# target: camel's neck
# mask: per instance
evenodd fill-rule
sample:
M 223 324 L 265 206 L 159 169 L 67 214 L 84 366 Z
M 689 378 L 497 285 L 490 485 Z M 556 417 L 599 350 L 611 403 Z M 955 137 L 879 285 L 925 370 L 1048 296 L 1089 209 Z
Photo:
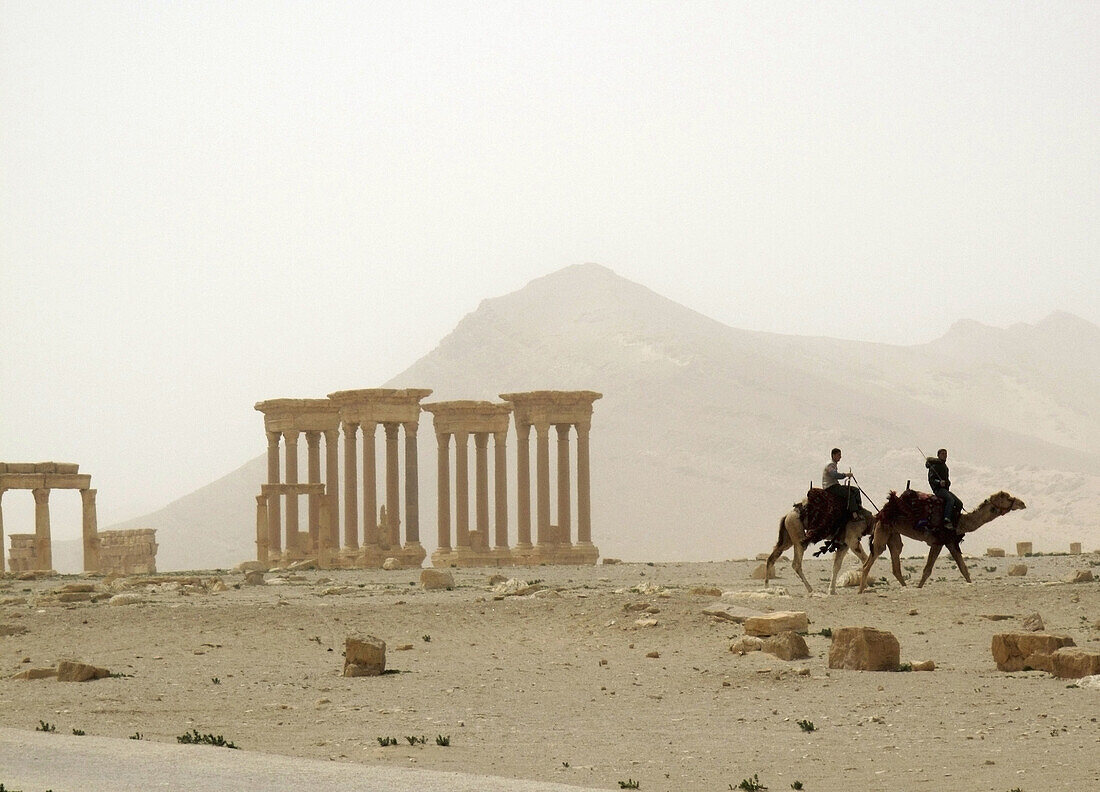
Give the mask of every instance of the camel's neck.
M 990 521 L 1004 514 L 995 508 L 988 498 L 974 510 L 963 514 L 959 520 L 959 527 L 965 533 L 974 531 Z

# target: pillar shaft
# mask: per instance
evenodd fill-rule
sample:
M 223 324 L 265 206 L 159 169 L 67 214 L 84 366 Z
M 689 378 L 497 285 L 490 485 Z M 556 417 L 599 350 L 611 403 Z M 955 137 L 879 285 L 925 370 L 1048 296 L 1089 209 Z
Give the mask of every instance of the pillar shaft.
M 419 534 L 418 483 L 418 450 L 417 446 L 418 422 L 408 422 L 403 424 L 405 435 L 405 511 L 406 515 L 404 544 L 420 544 Z
M 100 570 L 98 529 L 96 507 L 96 498 L 97 490 L 93 489 L 81 490 L 82 506 L 82 528 L 84 567 L 85 572 L 96 572 Z
M 306 435 L 307 443 L 307 483 L 320 483 L 320 431 L 307 431 Z M 319 547 L 320 517 L 320 495 L 310 494 L 308 498 L 308 518 L 309 548 L 310 552 L 317 552 Z
M 438 452 L 437 473 L 437 544 L 440 549 L 450 549 L 451 545 L 450 531 L 451 527 L 450 479 L 449 448 L 450 435 L 443 433 L 437 433 Z
M 556 539 L 560 544 L 567 545 L 571 543 L 570 453 L 569 438 L 570 424 L 557 424 L 556 428 L 558 436 L 557 463 L 557 523 L 558 529 Z
M 364 441 L 363 452 L 363 540 L 364 546 L 374 546 L 379 544 L 378 528 L 379 514 L 377 499 L 376 431 L 378 425 L 374 422 L 362 424 Z
M 322 531 L 327 531 L 326 538 L 326 544 L 329 551 L 338 549 L 340 545 L 338 518 L 339 488 L 338 457 L 338 443 L 339 431 L 334 429 L 324 431 L 326 456 L 325 468 L 326 488 L 325 497 L 329 504 L 327 521 L 322 520 Z
M 530 425 L 521 425 L 517 422 L 516 426 L 517 430 L 517 546 L 521 548 L 531 548 L 531 538 L 530 457 L 529 443 L 530 431 Z
M 456 477 L 455 493 L 456 517 L 456 548 L 469 548 L 470 544 L 469 533 L 469 486 L 468 463 L 468 434 L 464 432 L 455 432 Z
M 355 549 L 359 548 L 358 533 L 358 509 L 357 494 L 358 490 L 357 471 L 357 447 L 356 436 L 358 428 L 357 423 L 344 422 L 342 426 L 344 434 L 344 472 L 345 476 L 344 497 L 344 548 Z
M 482 541 L 488 546 L 489 542 L 488 474 L 487 452 L 488 434 L 484 432 L 476 432 L 474 436 L 476 465 L 475 476 L 475 487 L 476 499 L 475 503 L 476 529 Z
M 384 423 L 386 438 L 386 510 L 387 515 L 386 528 L 390 547 L 399 545 L 398 533 L 401 522 L 400 517 L 400 496 L 398 442 L 398 435 L 400 424 L 396 423 Z
M 578 532 L 577 539 L 578 543 L 591 544 L 591 510 L 590 487 L 589 448 L 589 426 L 577 425 L 577 490 Z
M 34 489 L 32 491 L 35 502 L 35 549 L 36 557 L 35 562 L 37 570 L 48 570 L 52 568 L 52 551 L 50 529 L 49 497 L 50 489 Z
M 494 497 L 495 519 L 495 532 L 494 547 L 504 549 L 508 548 L 507 507 L 507 485 L 506 432 L 496 432 L 494 436 L 494 478 L 495 486 Z
M 266 565 L 268 562 L 268 523 L 269 519 L 268 508 L 268 497 L 262 494 L 256 496 L 256 535 L 257 561 Z
M 294 493 L 287 493 L 285 510 L 286 514 L 285 537 L 284 545 L 288 553 L 300 551 L 298 539 L 299 529 L 299 496 Z M 288 484 L 299 484 L 298 473 L 298 443 L 299 431 L 291 429 L 283 432 L 285 447 L 285 477 Z
M 544 424 L 535 425 L 536 435 L 536 472 L 537 544 L 544 545 L 551 541 L 550 532 L 550 491 L 548 425 Z
M 0 488 L 0 574 L 3 574 L 6 570 L 6 558 L 5 541 L 3 525 L 3 518 L 2 501 L 3 495 L 6 490 Z
M 278 555 L 281 551 L 281 534 L 282 530 L 281 521 L 281 505 L 280 500 L 277 496 L 269 501 L 268 512 L 268 547 L 270 552 Z M 281 432 L 267 431 L 268 445 L 268 484 L 281 484 L 280 473 L 279 447 Z

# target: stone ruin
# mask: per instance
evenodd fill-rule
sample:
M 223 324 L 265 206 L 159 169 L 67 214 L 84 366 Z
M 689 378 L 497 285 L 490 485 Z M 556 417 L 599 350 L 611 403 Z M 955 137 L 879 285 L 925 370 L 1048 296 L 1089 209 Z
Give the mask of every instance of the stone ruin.
M 35 532 L 31 534 L 10 534 L 11 546 L 8 564 L 12 573 L 53 571 L 51 526 L 49 506 L 50 495 L 54 489 L 78 489 L 82 500 L 83 567 L 85 572 L 116 572 L 122 574 L 155 572 L 156 543 L 154 529 L 98 532 L 96 508 L 96 490 L 90 487 L 90 474 L 79 474 L 79 466 L 72 463 L 43 462 L 39 463 L 0 463 L 0 573 L 5 571 L 3 552 L 4 534 L 2 499 L 6 490 L 30 490 L 35 500 Z
M 503 402 L 457 401 L 420 404 L 432 390 L 377 388 L 334 392 L 326 399 L 277 399 L 258 402 L 254 408 L 263 413 L 268 441 L 268 478 L 256 500 L 256 560 L 271 567 L 312 559 L 321 567 L 381 567 L 388 557 L 407 567 L 420 567 L 427 554 L 420 541 L 417 433 L 421 410 L 432 412 L 438 447 L 438 548 L 431 558 L 434 566 L 496 566 L 534 564 L 595 564 L 600 554 L 591 541 L 589 438 L 593 402 L 603 395 L 592 391 L 541 391 L 501 394 Z M 518 525 L 515 545 L 509 541 L 506 443 L 513 416 L 517 438 L 516 487 Z M 551 523 L 550 428 L 557 432 L 556 523 Z M 381 424 L 385 441 L 383 503 L 379 503 L 376 437 Z M 536 435 L 535 534 L 532 538 L 530 438 L 532 426 Z M 576 527 L 574 540 L 570 435 L 576 432 Z M 469 438 L 474 445 L 474 525 L 470 524 Z M 299 481 L 298 442 L 304 433 L 307 444 L 306 482 Z M 493 526 L 489 518 L 489 436 L 493 438 Z M 308 497 L 306 530 L 301 530 L 300 497 Z M 343 483 L 339 471 L 339 435 L 343 435 Z M 404 438 L 404 471 L 400 466 L 399 439 Z M 324 482 L 321 473 L 321 437 L 325 450 Z M 454 478 L 450 475 L 453 444 Z

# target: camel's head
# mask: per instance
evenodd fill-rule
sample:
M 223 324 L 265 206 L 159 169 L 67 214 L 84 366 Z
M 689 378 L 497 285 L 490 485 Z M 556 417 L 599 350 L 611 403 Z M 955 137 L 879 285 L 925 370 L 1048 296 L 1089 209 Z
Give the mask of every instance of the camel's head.
M 1007 492 L 1003 491 L 999 491 L 989 498 L 990 505 L 999 513 L 1005 513 L 1015 510 L 1026 509 L 1026 504 L 1022 500 L 1013 496 Z

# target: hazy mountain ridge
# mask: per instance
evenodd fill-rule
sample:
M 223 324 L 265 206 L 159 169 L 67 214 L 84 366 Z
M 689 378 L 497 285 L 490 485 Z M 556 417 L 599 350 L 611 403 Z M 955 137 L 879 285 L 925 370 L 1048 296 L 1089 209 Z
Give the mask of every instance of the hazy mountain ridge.
M 575 265 L 539 279 L 517 292 L 483 301 L 435 349 L 385 385 L 434 388 L 428 401 L 462 398 L 494 399 L 504 391 L 552 388 L 597 390 L 606 394 L 595 406 L 592 435 L 594 540 L 605 555 L 652 560 L 701 560 L 755 554 L 771 546 L 780 514 L 819 476 L 832 445 L 840 445 L 868 494 L 879 503 L 889 489 L 926 485 L 918 445 L 928 452 L 947 444 L 957 491 L 970 507 L 998 488 L 1009 489 L 1029 502 L 1029 510 L 993 523 L 971 540 L 973 547 L 1031 539 L 1038 549 L 1065 549 L 1069 540 L 1100 544 L 1091 506 L 1100 494 L 1097 406 L 1100 329 L 1075 317 L 1057 313 L 1039 323 L 1000 330 L 971 322 L 958 323 L 935 343 L 909 347 L 782 335 L 730 328 L 595 265 Z M 157 526 L 162 568 L 222 566 L 252 556 L 254 497 L 266 472 L 261 455 L 230 475 L 154 513 L 119 527 Z M 421 428 L 421 535 L 434 546 L 435 445 L 427 415 Z M 514 459 L 508 485 L 514 494 Z M 257 415 L 257 448 L 263 440 Z

